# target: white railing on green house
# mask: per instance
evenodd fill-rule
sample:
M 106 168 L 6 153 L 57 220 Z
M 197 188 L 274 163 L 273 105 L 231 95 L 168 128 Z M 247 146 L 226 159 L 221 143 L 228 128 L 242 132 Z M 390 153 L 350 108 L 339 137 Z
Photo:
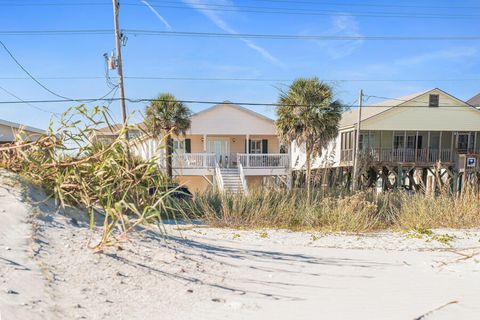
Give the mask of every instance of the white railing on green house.
M 243 188 L 244 194 L 247 195 L 248 195 L 248 187 L 246 179 L 244 172 L 242 163 L 240 162 L 238 162 L 238 166 L 239 172 L 240 177 Z
M 452 149 L 425 149 L 403 148 L 396 149 L 386 148 L 374 148 L 367 150 L 361 150 L 360 155 L 370 156 L 374 161 L 381 162 L 399 162 L 422 163 L 427 163 L 440 161 L 443 162 L 453 162 Z M 349 161 L 348 158 L 341 158 L 341 161 Z
M 289 154 L 237 154 L 237 163 L 242 165 L 245 168 L 289 168 Z
M 173 168 L 191 169 L 195 169 L 212 168 L 215 166 L 215 154 L 211 153 L 183 153 L 181 154 L 174 154 L 172 157 L 172 164 Z

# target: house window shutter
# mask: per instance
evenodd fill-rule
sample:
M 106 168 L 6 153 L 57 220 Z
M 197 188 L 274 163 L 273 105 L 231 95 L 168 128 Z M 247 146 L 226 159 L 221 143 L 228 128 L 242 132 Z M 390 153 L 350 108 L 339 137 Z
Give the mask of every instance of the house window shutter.
M 191 139 L 187 138 L 189 139 L 185 139 L 185 153 L 191 153 Z
M 251 152 L 251 148 L 252 150 L 251 145 L 251 141 L 249 138 L 248 143 L 248 152 L 250 155 Z
M 264 154 L 268 154 L 268 141 L 267 139 L 263 139 L 262 142 L 262 153 Z

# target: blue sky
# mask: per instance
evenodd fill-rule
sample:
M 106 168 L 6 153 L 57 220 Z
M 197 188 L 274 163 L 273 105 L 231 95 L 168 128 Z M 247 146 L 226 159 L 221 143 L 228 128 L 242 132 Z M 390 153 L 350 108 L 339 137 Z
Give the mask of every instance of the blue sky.
M 325 80 L 428 79 L 432 81 L 337 81 L 333 83 L 339 99 L 346 103 L 354 103 L 360 88 L 368 95 L 395 97 L 435 87 L 439 87 L 462 99 L 467 99 L 480 92 L 480 41 L 376 41 L 360 40 L 338 41 L 219 38 L 201 38 L 130 35 L 123 51 L 125 76 L 286 79 L 315 76 Z M 345 1 L 231 0 L 147 0 L 151 7 L 141 1 L 123 0 L 120 13 L 120 28 L 132 29 L 236 33 L 307 35 L 383 36 L 477 36 L 480 28 L 480 3 L 475 0 L 382 1 L 378 0 Z M 31 73 L 37 77 L 104 77 L 104 54 L 114 48 L 114 35 L 14 36 L 0 35 L 0 38 Z M 112 29 L 113 20 L 111 0 L 0 0 L 0 31 L 19 30 Z M 139 80 L 126 78 L 125 83 L 126 96 L 133 98 L 152 98 L 162 92 L 171 92 L 183 100 L 229 101 L 272 103 L 277 100 L 279 89 L 288 83 L 277 81 L 209 81 Z M 26 76 L 0 48 L 0 86 L 26 100 L 57 99 L 29 79 L 6 79 Z M 109 91 L 104 78 L 75 80 L 41 79 L 42 83 L 61 95 L 77 98 L 100 97 Z M 2 104 L 0 118 L 43 128 L 48 125 L 50 114 L 22 104 Z M 250 11 L 263 11 L 257 7 L 294 9 L 315 12 L 336 11 L 334 15 L 267 14 Z M 36 104 L 36 106 L 59 113 L 74 104 Z M 394 18 L 363 16 L 372 12 L 408 15 Z M 261 106 L 251 108 L 273 118 L 274 109 Z M 143 110 L 145 104 L 128 104 L 129 111 Z M 11 96 L 0 90 L 0 101 L 15 100 Z M 113 103 L 111 107 L 114 117 L 119 118 L 118 103 Z M 229 9 L 216 11 L 206 10 L 203 4 L 215 4 L 217 9 Z M 190 104 L 192 110 L 197 111 L 209 106 Z M 446 79 L 478 79 L 475 81 L 441 81 Z M 443 18 L 426 18 L 424 15 L 443 15 Z M 459 19 L 445 19 L 455 15 L 465 16 Z M 84 3 L 76 7 L 69 4 Z

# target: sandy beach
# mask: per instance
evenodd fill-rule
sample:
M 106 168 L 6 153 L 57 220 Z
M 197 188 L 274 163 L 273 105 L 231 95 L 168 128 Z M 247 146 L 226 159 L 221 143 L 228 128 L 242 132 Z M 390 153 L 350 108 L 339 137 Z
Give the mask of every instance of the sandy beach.
M 316 232 L 295 232 L 284 230 L 233 230 L 184 225 L 167 225 L 167 238 L 154 228 L 142 228 L 114 246 L 95 254 L 88 244 L 94 245 L 99 233 L 95 230 L 91 236 L 86 215 L 74 210 L 58 211 L 52 200 L 45 201 L 45 196 L 36 189 L 28 187 L 14 176 L 3 174 L 0 183 L 0 311 L 2 320 L 17 319 L 318 319 L 478 319 L 480 315 L 479 295 L 480 277 L 480 230 L 434 230 L 434 234 L 454 236 L 445 244 L 431 236 L 413 237 L 406 234 L 389 232 L 370 234 L 324 234 Z

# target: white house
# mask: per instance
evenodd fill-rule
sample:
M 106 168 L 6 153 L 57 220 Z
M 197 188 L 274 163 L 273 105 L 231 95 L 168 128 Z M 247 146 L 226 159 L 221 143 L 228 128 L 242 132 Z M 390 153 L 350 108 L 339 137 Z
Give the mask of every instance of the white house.
M 273 120 L 260 114 L 230 102 L 226 101 L 195 114 L 191 118 L 191 126 L 185 137 L 176 137 L 174 141 L 173 172 L 178 181 L 193 191 L 203 191 L 215 185 L 221 189 L 233 191 L 246 191 L 252 188 L 263 185 L 273 178 L 286 183 L 290 166 L 290 158 L 287 148 L 282 147 L 277 136 L 275 125 Z M 144 159 L 148 159 L 157 155 L 164 166 L 164 153 L 163 142 L 151 138 L 134 141 L 134 151 Z

